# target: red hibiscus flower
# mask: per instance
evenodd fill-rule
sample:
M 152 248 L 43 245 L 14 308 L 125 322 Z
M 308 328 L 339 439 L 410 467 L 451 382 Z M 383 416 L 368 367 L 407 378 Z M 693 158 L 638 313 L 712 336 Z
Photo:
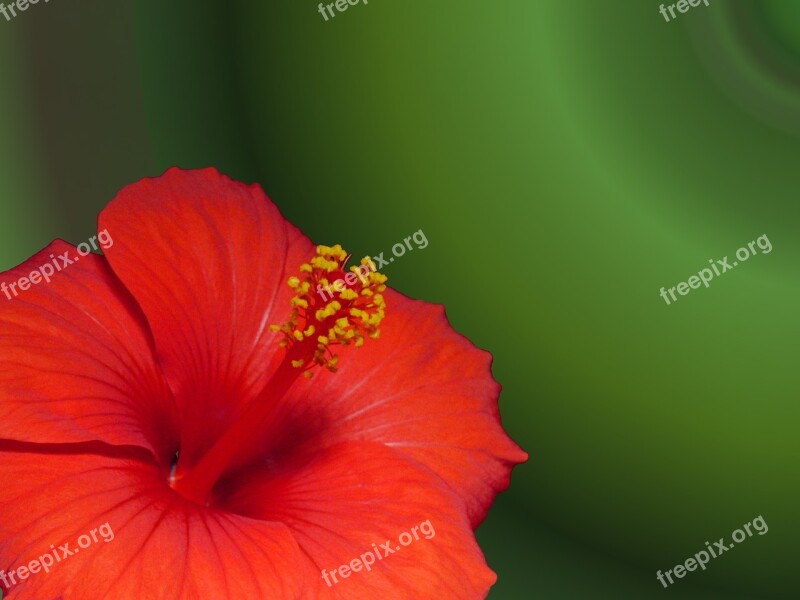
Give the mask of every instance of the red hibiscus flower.
M 15 294 L 0 295 L 0 579 L 10 598 L 42 600 L 127 599 L 469 599 L 485 597 L 495 579 L 472 535 L 497 493 L 508 486 L 511 467 L 527 458 L 502 430 L 497 404 L 499 387 L 490 374 L 490 356 L 450 329 L 442 308 L 408 298 L 388 288 L 367 259 L 327 301 L 315 289 L 349 274 L 341 247 L 316 246 L 283 218 L 258 186 L 239 185 L 214 170 L 172 171 L 125 188 L 100 215 L 99 225 L 107 240 L 103 257 L 58 241 L 0 278 Z

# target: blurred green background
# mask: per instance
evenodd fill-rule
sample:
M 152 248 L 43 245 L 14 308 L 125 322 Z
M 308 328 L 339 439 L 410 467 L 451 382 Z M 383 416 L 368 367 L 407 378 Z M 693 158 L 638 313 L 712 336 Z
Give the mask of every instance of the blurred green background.
M 325 23 L 312 0 L 251 1 L 59 0 L 34 6 L 9 23 L 0 17 L 0 268 L 15 266 L 58 236 L 78 244 L 93 234 L 96 215 L 123 185 L 174 166 L 216 166 L 237 179 L 260 182 L 290 220 L 321 244 L 339 242 L 359 254 L 383 250 L 421 228 L 431 243 L 387 268 L 393 286 L 412 296 L 445 304 L 455 328 L 495 355 L 495 375 L 504 387 L 500 406 L 508 432 L 531 454 L 478 533 L 489 563 L 500 577 L 489 598 L 796 598 L 800 582 L 794 549 L 800 536 L 798 477 L 798 243 L 800 131 L 800 3 L 795 0 L 712 0 L 667 23 L 650 0 L 508 0 L 504 2 L 370 0 Z M 667 307 L 659 293 L 765 233 L 774 248 Z M 750 540 L 664 590 L 654 577 L 762 514 L 770 532 Z

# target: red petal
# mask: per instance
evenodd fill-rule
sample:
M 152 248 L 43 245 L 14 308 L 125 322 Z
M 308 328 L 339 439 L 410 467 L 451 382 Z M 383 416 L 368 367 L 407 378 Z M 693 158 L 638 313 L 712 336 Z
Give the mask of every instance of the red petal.
M 433 474 L 380 444 L 345 443 L 323 450 L 310 462 L 288 466 L 278 474 L 265 471 L 251 474 L 251 479 L 231 484 L 239 488 L 222 502 L 227 509 L 258 518 L 281 521 L 290 528 L 307 558 L 304 563 L 310 581 L 318 584 L 303 597 L 311 599 L 336 597 L 345 600 L 363 600 L 368 598 L 472 600 L 485 597 L 497 577 L 486 565 L 464 513 L 461 501 Z M 322 570 L 331 571 L 371 552 L 374 563 L 367 572 L 364 567 L 336 583 L 329 577 L 326 584 Z M 379 549 L 388 541 L 392 553 Z M 375 558 L 375 551 L 381 552 L 381 559 Z
M 314 254 L 311 242 L 285 220 L 259 186 L 245 186 L 219 174 L 216 170 L 188 171 L 172 169 L 159 178 L 143 180 L 122 190 L 100 216 L 100 229 L 107 229 L 116 243 L 106 252 L 113 268 L 142 307 L 154 335 L 158 356 L 181 410 L 181 460 L 189 467 L 230 422 L 233 414 L 262 388 L 281 357 L 277 349 L 278 334 L 270 331 L 268 325 L 285 321 L 290 311 L 291 290 L 286 284 L 288 268 L 293 272 Z
M 194 600 L 211 597 L 221 600 L 268 598 L 276 600 L 300 600 L 305 582 L 298 566 L 304 559 L 285 525 L 217 512 L 185 502 L 165 485 L 161 472 L 152 465 L 136 461 L 90 455 L 66 456 L 0 452 L 0 475 L 5 483 L 0 489 L 3 518 L 0 522 L 0 567 L 7 572 L 36 560 L 67 542 L 69 552 L 77 548 L 81 552 L 53 562 L 49 574 L 41 571 L 13 586 L 11 598 L 22 600 L 96 600 L 103 597 L 115 600 Z M 82 535 L 90 535 L 94 529 L 97 542 L 83 538 L 85 549 L 77 545 Z
M 298 452 L 346 440 L 366 440 L 387 444 L 435 471 L 461 495 L 467 506 L 472 524 L 476 525 L 483 519 L 496 494 L 508 487 L 511 468 L 528 457 L 511 441 L 501 426 L 497 400 L 500 388 L 491 375 L 491 355 L 478 349 L 449 325 L 442 307 L 409 299 L 401 294 L 386 290 L 387 315 L 381 326 L 381 338 L 367 341 L 363 348 L 343 350 L 339 373 L 320 372 L 313 379 L 295 384 L 266 438 L 270 440 L 270 452 L 273 456 Z
M 97 440 L 116 445 L 137 445 L 147 448 L 163 458 L 175 451 L 171 396 L 154 358 L 146 325 L 138 308 L 109 268 L 104 258 L 93 254 L 80 257 L 72 246 L 58 240 L 22 265 L 3 274 L 0 278 L 4 287 L 0 297 L 0 438 L 41 443 L 65 443 Z M 50 279 L 49 283 L 43 279 L 25 291 L 11 286 L 40 268 Z M 59 257 L 66 252 L 74 264 L 66 265 Z

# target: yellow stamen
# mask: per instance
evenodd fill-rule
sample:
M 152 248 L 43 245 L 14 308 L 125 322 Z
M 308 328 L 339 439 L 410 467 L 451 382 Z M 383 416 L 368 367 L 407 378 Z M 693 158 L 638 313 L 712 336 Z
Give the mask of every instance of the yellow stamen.
M 346 267 L 349 256 L 339 244 L 332 246 L 317 245 L 315 256 L 299 267 L 300 276 L 290 276 L 287 282 L 294 294 L 290 302 L 292 309 L 289 319 L 282 326 L 270 325 L 271 331 L 282 331 L 284 335 L 278 344 L 292 354 L 291 363 L 294 368 L 305 368 L 303 375 L 310 378 L 313 374 L 312 367 L 319 366 L 335 372 L 338 368 L 339 356 L 330 349 L 336 345 L 354 345 L 359 348 L 364 344 L 366 337 L 375 338 L 379 336 L 379 326 L 385 316 L 385 299 L 381 293 L 386 289 L 387 277 L 376 271 L 375 263 L 368 256 L 360 261 L 361 266 Z M 355 283 L 349 284 L 353 279 L 347 270 L 359 276 Z M 328 335 L 314 335 L 319 331 Z

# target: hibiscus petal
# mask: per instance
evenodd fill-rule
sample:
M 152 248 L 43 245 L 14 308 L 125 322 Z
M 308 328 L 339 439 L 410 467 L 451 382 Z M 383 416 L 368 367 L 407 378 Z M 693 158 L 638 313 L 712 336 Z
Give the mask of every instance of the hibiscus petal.
M 95 600 L 102 597 L 117 600 L 178 600 L 264 598 L 276 600 L 301 600 L 305 584 L 303 572 L 297 566 L 304 560 L 290 531 L 283 525 L 215 511 L 186 502 L 165 485 L 161 470 L 145 462 L 93 455 L 43 455 L 33 452 L 0 452 L 0 476 L 6 484 L 0 487 L 0 504 L 3 508 L 3 518 L 0 522 L 0 569 L 16 572 L 11 598 L 22 600 Z M 53 560 L 48 573 L 40 570 L 20 582 L 18 568 L 55 551 L 60 561 Z M 57 549 L 66 543 L 68 552 L 80 551 L 66 556 Z
M 383 443 L 400 451 L 435 471 L 463 497 L 473 526 L 483 520 L 496 494 L 508 487 L 511 468 L 528 457 L 507 435 L 501 425 L 497 399 L 501 388 L 491 376 L 491 355 L 479 349 L 452 329 L 441 306 L 413 300 L 391 290 L 386 290 L 387 315 L 381 326 L 381 336 L 359 349 L 346 348 L 341 351 L 340 370 L 335 374 L 321 372 L 311 380 L 298 382 L 288 395 L 265 438 L 269 441 L 268 456 L 307 452 L 308 448 L 350 440 L 366 440 Z
M 363 600 L 367 598 L 472 600 L 485 597 L 496 578 L 485 562 L 464 512 L 463 503 L 436 475 L 393 450 L 379 444 L 343 443 L 318 452 L 312 460 L 284 466 L 278 473 L 269 468 L 252 471 L 248 476 L 228 483 L 228 496 L 219 499 L 226 509 L 257 518 L 281 521 L 289 527 L 307 557 L 305 564 L 310 582 L 317 581 L 304 598 L 336 598 L 343 600 Z M 354 564 L 356 572 L 323 578 L 323 568 L 329 573 L 344 565 L 350 565 L 356 558 L 364 562 L 374 561 L 369 570 Z
M 128 293 L 113 274 L 104 258 L 93 254 L 80 257 L 73 246 L 57 240 L 20 266 L 0 275 L 3 291 L 0 298 L 0 438 L 41 443 L 62 443 L 96 441 L 120 445 L 137 445 L 148 449 L 163 459 L 175 452 L 173 406 L 169 391 L 155 360 L 148 331 L 140 312 Z M 38 270 L 38 283 L 25 290 L 19 289 L 18 280 Z M 50 281 L 41 278 L 41 273 L 47 274 Z
M 106 253 L 113 268 L 141 306 L 152 329 L 159 359 L 181 410 L 181 462 L 189 468 L 230 423 L 234 414 L 261 390 L 282 356 L 276 350 L 278 335 L 267 326 L 286 320 L 292 291 L 286 284 L 288 268 L 293 271 L 313 255 L 314 245 L 283 218 L 259 186 L 245 186 L 219 174 L 216 170 L 184 171 L 173 168 L 160 177 L 144 180 L 124 188 L 100 215 L 100 229 L 107 229 L 116 243 Z

